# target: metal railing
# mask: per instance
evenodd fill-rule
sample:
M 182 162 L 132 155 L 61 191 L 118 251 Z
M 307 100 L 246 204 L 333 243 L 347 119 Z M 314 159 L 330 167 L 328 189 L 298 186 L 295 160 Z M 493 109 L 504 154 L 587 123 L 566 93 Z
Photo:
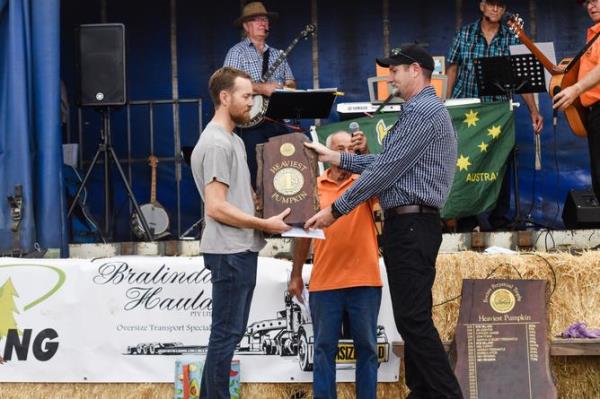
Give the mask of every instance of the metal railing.
M 181 217 L 181 179 L 181 167 L 184 160 L 181 145 L 181 124 L 179 118 L 181 106 L 195 104 L 198 121 L 198 138 L 203 129 L 202 107 L 203 103 L 202 98 L 192 98 L 190 99 L 150 100 L 141 100 L 129 101 L 125 104 L 126 124 L 127 155 L 125 159 L 119 158 L 119 163 L 127 163 L 127 173 L 128 183 L 132 186 L 132 165 L 139 163 L 148 163 L 148 157 L 136 158 L 132 157 L 132 133 L 133 129 L 132 114 L 132 109 L 139 107 L 147 107 L 147 121 L 148 135 L 145 143 L 149 143 L 150 155 L 155 154 L 155 111 L 157 107 L 168 105 L 172 106 L 171 120 L 173 127 L 173 143 L 172 156 L 158 158 L 159 162 L 173 163 L 176 187 L 176 227 L 177 237 L 181 237 L 182 224 Z M 90 160 L 84 160 L 84 137 L 88 135 L 84 133 L 84 121 L 83 112 L 84 108 L 78 107 L 77 117 L 79 148 L 79 168 L 85 168 L 85 164 L 89 164 Z M 131 200 L 129 203 L 129 210 L 131 215 L 132 207 Z M 205 212 L 201 205 L 201 216 Z M 111 119 L 111 108 L 108 113 Z M 193 227 L 198 223 L 194 222 Z M 94 134 L 90 132 L 90 137 Z M 186 232 L 190 231 L 189 227 Z

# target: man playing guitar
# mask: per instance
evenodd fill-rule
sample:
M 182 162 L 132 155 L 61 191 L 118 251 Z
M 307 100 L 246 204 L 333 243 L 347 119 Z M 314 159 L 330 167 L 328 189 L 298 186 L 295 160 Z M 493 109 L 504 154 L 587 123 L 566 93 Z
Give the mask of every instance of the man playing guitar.
M 268 12 L 261 1 L 252 1 L 244 6 L 241 17 L 234 22 L 234 26 L 242 28 L 246 37 L 242 41 L 231 48 L 228 52 L 223 65 L 243 70 L 251 76 L 254 94 L 269 96 L 276 90 L 285 87 L 296 88 L 296 83 L 290 67 L 285 59 L 273 73 L 267 82 L 261 83 L 262 77 L 276 60 L 280 51 L 271 47 L 266 44 L 266 39 L 269 33 L 270 21 L 277 19 L 278 13 Z M 263 121 L 255 126 L 247 128 L 238 127 L 238 131 L 244 142 L 247 154 L 247 160 L 251 175 L 251 181 L 254 188 L 256 183 L 256 172 L 257 168 L 255 146 L 266 141 L 271 137 L 290 132 L 286 126 L 268 121 Z
M 563 111 L 572 104 L 579 96 L 583 106 L 590 110 L 586 121 L 587 135 L 591 165 L 592 186 L 597 198 L 600 198 L 600 41 L 596 40 L 588 50 L 582 55 L 580 62 L 578 82 L 562 90 L 553 97 L 554 108 Z M 585 8 L 594 24 L 587 32 L 587 40 L 590 41 L 600 30 L 600 0 L 577 0 Z

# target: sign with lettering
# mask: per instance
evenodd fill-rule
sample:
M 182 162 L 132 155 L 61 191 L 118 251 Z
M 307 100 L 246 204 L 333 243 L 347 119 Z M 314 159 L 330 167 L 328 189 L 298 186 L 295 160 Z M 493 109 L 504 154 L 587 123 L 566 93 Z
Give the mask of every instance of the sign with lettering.
M 204 266 L 203 257 L 169 257 L 126 256 L 122 257 L 86 259 L 26 259 L 0 258 L 0 355 L 6 362 L 0 365 L 0 397 L 4 398 L 2 387 L 3 382 L 67 382 L 122 383 L 145 382 L 173 383 L 175 362 L 182 356 L 203 359 L 207 352 L 213 312 L 211 271 Z M 314 362 L 314 331 L 307 307 L 292 301 L 287 291 L 291 261 L 259 257 L 256 284 L 247 326 L 234 355 L 241 368 L 241 382 L 269 383 L 312 382 Z M 392 343 L 400 339 L 394 324 L 389 292 L 384 289 L 377 329 L 378 382 L 397 382 L 401 361 L 392 350 Z M 350 382 L 355 380 L 357 351 L 351 339 L 340 338 L 336 355 L 337 381 Z M 309 282 L 312 265 L 304 265 L 303 280 Z M 381 261 L 380 266 L 385 283 L 384 265 Z
M 557 394 L 550 376 L 549 361 L 549 348 L 547 344 L 545 290 L 546 282 L 542 280 L 463 280 L 462 299 L 456 333 L 457 355 L 457 363 L 455 371 L 465 398 L 471 399 L 484 398 L 488 399 L 525 398 L 545 399 L 556 398 Z
M 256 147 L 258 168 L 257 175 L 257 195 L 259 207 L 262 211 L 263 217 L 267 218 L 279 214 L 287 208 L 291 208 L 291 213 L 286 219 L 286 223 L 293 225 L 303 225 L 319 208 L 318 197 L 316 193 L 317 157 L 315 153 L 302 144 L 308 140 L 304 134 L 299 132 L 270 138 L 266 144 L 261 144 Z

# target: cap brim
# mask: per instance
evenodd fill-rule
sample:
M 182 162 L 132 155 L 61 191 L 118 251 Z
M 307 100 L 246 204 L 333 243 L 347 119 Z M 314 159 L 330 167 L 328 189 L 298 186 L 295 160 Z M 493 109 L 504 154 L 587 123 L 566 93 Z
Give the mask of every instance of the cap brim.
M 394 61 L 390 58 L 377 58 L 376 61 L 377 64 L 382 67 L 388 67 L 393 64 L 394 64 Z
M 267 12 L 266 14 L 264 13 L 248 15 L 248 16 L 241 17 L 235 20 L 233 24 L 235 27 L 240 28 L 244 22 L 255 17 L 260 16 L 267 16 L 270 20 L 275 21 L 278 19 L 279 15 L 277 12 Z

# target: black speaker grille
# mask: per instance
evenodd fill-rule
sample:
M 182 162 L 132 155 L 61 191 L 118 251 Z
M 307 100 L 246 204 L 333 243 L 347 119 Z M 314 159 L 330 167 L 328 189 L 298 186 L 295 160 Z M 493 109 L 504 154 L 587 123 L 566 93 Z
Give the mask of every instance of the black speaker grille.
M 87 106 L 122 105 L 126 102 L 126 94 L 125 29 L 123 24 L 96 24 L 92 25 L 81 25 L 79 33 L 79 54 L 80 90 L 80 105 Z
M 600 205 L 597 198 L 592 190 L 571 190 L 567 195 L 563 210 L 563 221 L 566 227 L 570 229 L 581 228 L 596 228 L 600 227 Z

